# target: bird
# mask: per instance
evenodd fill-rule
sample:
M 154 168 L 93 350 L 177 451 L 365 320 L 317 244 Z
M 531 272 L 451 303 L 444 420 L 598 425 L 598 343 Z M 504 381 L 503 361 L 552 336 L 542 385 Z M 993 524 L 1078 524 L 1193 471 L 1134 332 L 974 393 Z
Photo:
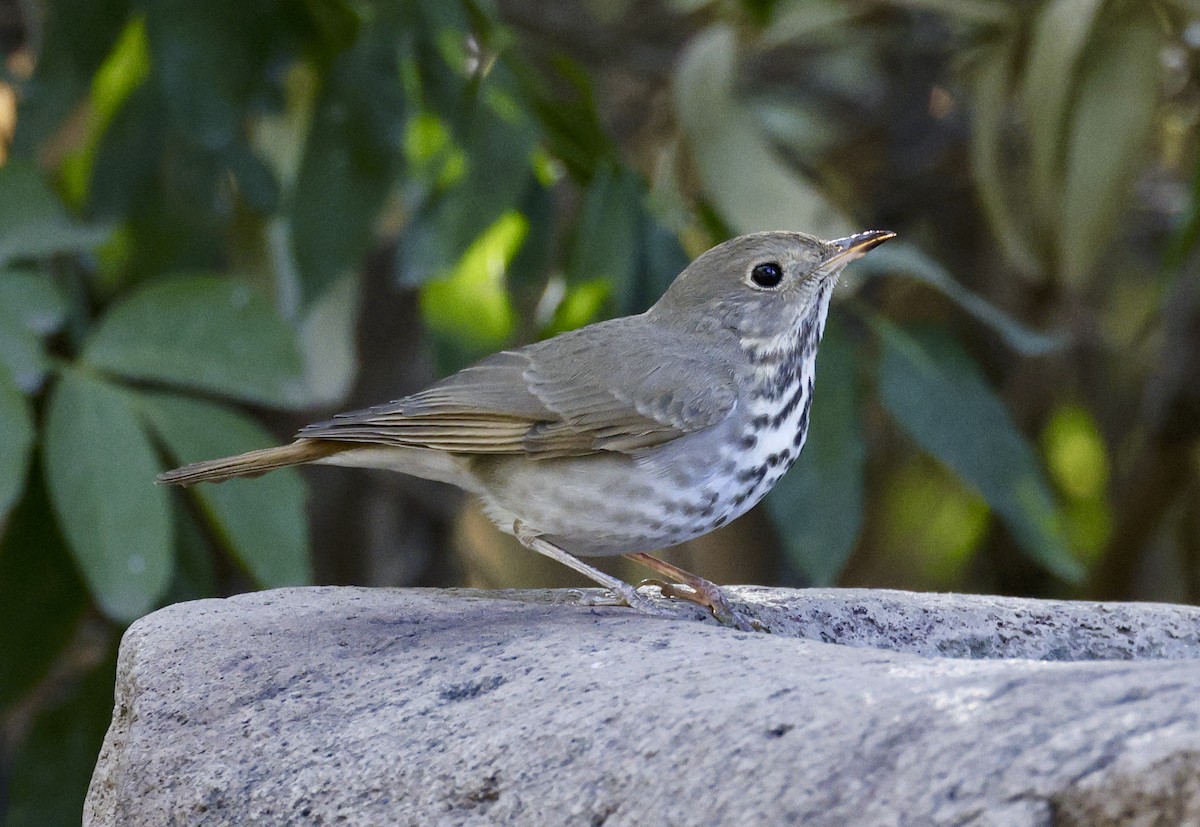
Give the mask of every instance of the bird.
M 608 589 L 611 601 L 651 615 L 674 614 L 633 586 L 584 562 L 581 557 L 626 555 L 670 579 L 652 581 L 664 596 L 698 602 L 723 624 L 746 630 L 760 627 L 737 612 L 717 585 L 647 553 L 696 538 L 731 522 L 760 501 L 798 458 L 807 438 L 818 351 L 835 285 L 845 266 L 896 235 L 892 231 L 868 230 L 830 241 L 794 231 L 759 232 L 726 240 L 701 254 L 678 275 L 655 304 L 642 313 L 595 323 L 528 345 L 495 353 L 409 396 L 303 427 L 290 444 L 194 463 L 158 475 L 158 483 L 184 485 L 258 475 L 277 468 L 314 464 L 387 469 L 460 487 L 477 496 L 491 521 L 527 548 L 565 564 Z

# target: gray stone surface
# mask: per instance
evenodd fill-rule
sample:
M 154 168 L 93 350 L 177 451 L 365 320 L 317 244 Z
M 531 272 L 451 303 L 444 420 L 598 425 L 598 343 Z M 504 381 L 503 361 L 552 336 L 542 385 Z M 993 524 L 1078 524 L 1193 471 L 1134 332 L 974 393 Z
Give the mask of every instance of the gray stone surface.
M 92 825 L 230 824 L 421 825 L 451 824 L 592 825 L 1200 825 L 1200 609 L 1180 606 L 1072 603 L 892 592 L 737 589 L 741 609 L 767 622 L 775 634 L 748 634 L 697 621 L 688 607 L 678 620 L 647 618 L 622 609 L 573 606 L 558 593 L 500 593 L 316 588 L 277 591 L 170 606 L 134 624 L 122 642 L 113 722 L 95 771 L 83 822 Z

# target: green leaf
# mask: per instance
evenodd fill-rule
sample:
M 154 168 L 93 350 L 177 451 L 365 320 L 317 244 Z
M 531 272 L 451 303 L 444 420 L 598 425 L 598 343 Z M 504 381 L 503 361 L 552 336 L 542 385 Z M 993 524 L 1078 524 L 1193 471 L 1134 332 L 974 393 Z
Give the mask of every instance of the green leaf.
M 208 538 L 190 509 L 180 498 L 171 511 L 176 532 L 175 566 L 172 580 L 164 599 L 166 605 L 209 597 L 219 593 L 215 561 Z
M 599 115 L 589 75 L 578 63 L 560 54 L 550 57 L 549 69 L 554 71 L 557 83 L 553 93 L 548 90 L 542 77 L 519 62 L 513 62 L 514 70 L 540 127 L 548 151 L 563 163 L 575 180 L 589 182 L 599 165 L 617 163 L 619 154 L 610 139 Z
M 291 199 L 291 242 L 306 302 L 312 300 L 326 290 L 345 271 L 356 266 L 372 240 L 376 218 L 400 168 L 403 151 L 406 104 L 400 81 L 395 45 L 374 27 L 364 30 L 353 48 L 338 55 L 328 72 L 317 103 Z
M 715 25 L 697 35 L 685 50 L 675 78 L 675 108 L 707 197 L 721 217 L 739 233 L 783 229 L 803 230 L 825 238 L 843 237 L 853 231 L 848 220 L 807 180 L 790 167 L 775 153 L 762 133 L 753 126 L 755 119 L 736 102 L 733 85 L 737 42 L 733 30 L 725 25 Z
M 66 318 L 67 302 L 61 291 L 47 275 L 38 271 L 22 269 L 0 269 L 0 305 L 14 312 L 28 330 L 38 334 L 45 335 L 60 329 Z
M 1088 50 L 1083 66 L 1066 146 L 1065 184 L 1060 212 L 1059 259 L 1065 279 L 1071 284 L 1080 285 L 1091 273 L 1112 242 L 1119 217 L 1128 209 L 1130 202 L 1128 187 L 1146 154 L 1154 128 L 1154 116 L 1157 108 L 1162 38 L 1153 8 L 1135 3 L 1131 14 L 1105 29 Z
M 84 225 L 70 218 L 59 201 L 42 179 L 41 173 L 33 163 L 17 158 L 0 167 L 0 267 L 17 259 L 38 257 L 56 253 L 87 251 L 104 242 L 110 233 L 108 228 Z
M 0 363 L 0 447 L 0 503 L 0 521 L 24 490 L 35 433 L 32 414 L 21 390 L 5 366 Z
M 627 170 L 606 165 L 599 168 L 585 192 L 566 271 L 568 284 L 581 284 L 602 278 L 610 284 L 617 309 L 624 314 L 630 312 L 635 288 L 635 278 L 638 262 L 638 236 L 641 207 L 641 188 L 635 175 Z
M 153 447 L 142 429 L 128 393 L 77 369 L 64 370 L 50 397 L 45 428 L 44 466 L 52 503 L 75 560 L 94 598 L 106 614 L 119 621 L 130 622 L 154 607 L 170 580 L 172 565 L 172 532 L 166 491 L 152 483 L 160 467 Z
M 24 392 L 32 394 L 41 387 L 49 365 L 39 338 L 26 324 L 19 314 L 19 309 L 0 302 L 0 369 L 5 369 Z
M 982 25 L 1002 25 L 1010 22 L 1020 14 L 1019 7 L 1005 0 L 889 0 L 891 5 L 909 9 L 924 10 L 959 19 L 966 23 Z
M 856 348 L 839 323 L 836 314 L 831 314 L 820 352 L 807 441 L 795 467 L 778 482 L 765 503 L 784 542 L 788 559 L 816 585 L 834 584 L 855 546 L 862 527 L 866 447 L 860 410 L 859 359 Z
M 1017 42 L 1015 37 L 984 51 L 975 69 L 973 92 L 973 120 L 970 144 L 972 174 L 991 227 L 1010 262 L 1024 273 L 1036 274 L 1041 269 L 1027 238 L 1027 229 L 1018 218 L 1017 199 L 1012 172 L 1013 159 L 1005 150 L 1009 108 L 1009 95 L 1013 77 L 1013 55 Z
M 63 159 L 59 171 L 64 196 L 72 205 L 81 205 L 86 202 L 97 153 L 101 140 L 113 120 L 132 94 L 149 77 L 151 60 L 146 42 L 144 18 L 136 15 L 126 23 L 119 38 L 91 80 L 91 90 L 81 129 L 84 135 L 77 148 Z
M 856 263 L 853 269 L 855 275 L 861 277 L 889 274 L 905 276 L 929 285 L 950 299 L 962 309 L 997 332 L 1010 347 L 1024 355 L 1041 355 L 1061 349 L 1068 343 L 1064 334 L 1046 334 L 1030 329 L 957 282 L 946 269 L 915 246 L 902 242 L 892 242 Z
M 41 827 L 78 823 L 93 770 L 108 726 L 112 719 L 114 675 L 116 657 L 115 646 L 105 646 L 103 663 L 86 674 L 82 680 L 71 688 L 66 698 L 54 697 L 50 701 L 53 706 L 38 715 L 22 744 L 14 746 L 15 759 L 8 774 L 6 827 Z
M 85 344 L 82 358 L 88 364 L 131 379 L 165 383 L 280 407 L 302 405 L 306 398 L 302 368 L 295 332 L 256 291 L 235 278 L 197 275 L 158 281 L 138 290 L 108 312 Z
M 156 0 L 145 5 L 146 37 L 152 58 L 151 64 L 161 87 L 163 103 L 182 138 L 211 150 L 220 150 L 232 144 L 240 131 L 243 112 L 253 85 L 270 53 L 270 18 L 265 12 L 271 5 L 228 0 L 208 0 L 200 4 L 187 0 Z
M 690 259 L 676 235 L 644 211 L 641 216 L 640 239 L 642 271 L 637 281 L 637 288 L 628 312 L 632 313 L 644 311 L 659 299 L 678 275 L 689 265 Z
M 1032 447 L 1012 422 L 1005 408 L 966 352 L 945 334 L 930 330 L 902 330 L 877 317 L 872 320 L 880 334 L 883 352 L 879 373 L 880 395 L 886 409 L 922 448 L 936 457 L 977 490 L 1004 521 L 1016 540 L 1029 556 L 1063 579 L 1076 583 L 1084 575 L 1081 565 L 1068 553 L 1058 514 Z
M 189 489 L 217 537 L 257 584 L 267 588 L 311 583 L 313 577 L 307 554 L 307 522 L 305 512 L 305 488 L 296 469 L 283 469 L 253 480 L 234 480 L 218 485 L 199 485 Z M 162 394 L 140 394 L 136 403 L 176 463 L 182 464 L 236 454 L 273 445 L 276 441 L 252 420 L 225 407 L 179 396 Z
M 13 145 L 13 155 L 31 158 L 64 126 L 64 121 L 86 93 L 89 84 L 120 33 L 130 14 L 129 0 L 57 0 L 52 11 L 38 17 L 33 26 L 37 29 L 36 42 L 30 44 L 37 56 L 34 75 L 21 89 L 20 113 Z
M 779 9 L 762 35 L 761 43 L 764 48 L 774 48 L 785 45 L 820 43 L 844 37 L 846 29 L 854 24 L 855 20 L 863 14 L 863 9 L 832 0 L 809 0 L 784 5 Z
M 3 609 L 3 620 L 0 624 L 0 650 L 6 654 L 0 661 L 0 708 L 6 707 L 41 679 L 69 640 L 86 606 L 87 592 L 76 571 L 64 541 L 58 531 L 41 475 L 35 473 L 20 504 L 11 514 L 0 545 L 0 605 Z
M 41 386 L 49 365 L 40 337 L 58 330 L 66 319 L 66 299 L 45 274 L 36 271 L 19 269 L 0 269 L 0 374 L 6 370 L 27 395 L 36 392 Z
M 485 102 L 475 108 L 468 130 L 468 140 L 460 157 L 466 167 L 453 185 L 432 195 L 406 230 L 397 251 L 399 270 L 405 284 L 418 284 L 445 276 L 470 246 L 502 216 L 518 206 L 534 181 L 530 158 L 533 142 L 533 131 L 523 117 L 505 118 Z
M 1030 157 L 1033 169 L 1034 194 L 1042 216 L 1052 216 L 1058 203 L 1058 192 L 1062 181 L 1063 139 L 1066 115 L 1069 111 L 1076 80 L 1076 69 L 1104 0 L 1050 0 L 1041 9 L 1033 28 L 1024 80 L 1023 101 L 1030 131 Z

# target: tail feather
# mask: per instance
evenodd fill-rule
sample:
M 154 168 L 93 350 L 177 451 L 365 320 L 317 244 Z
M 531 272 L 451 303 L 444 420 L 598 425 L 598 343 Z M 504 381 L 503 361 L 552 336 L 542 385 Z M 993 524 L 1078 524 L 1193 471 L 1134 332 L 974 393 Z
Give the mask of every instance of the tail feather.
M 238 477 L 254 477 L 275 469 L 312 462 L 346 450 L 354 446 L 326 440 L 300 439 L 288 445 L 257 450 L 234 456 L 193 463 L 161 474 L 155 479 L 159 484 L 186 485 L 201 482 L 219 482 Z

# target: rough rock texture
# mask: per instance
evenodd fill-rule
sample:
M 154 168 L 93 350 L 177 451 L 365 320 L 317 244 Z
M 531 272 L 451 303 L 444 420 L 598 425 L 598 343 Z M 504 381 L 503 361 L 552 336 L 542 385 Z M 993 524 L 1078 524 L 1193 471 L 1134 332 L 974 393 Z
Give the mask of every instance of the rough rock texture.
M 866 591 L 735 590 L 743 610 L 771 625 L 774 634 L 747 634 L 699 622 L 689 606 L 678 620 L 647 618 L 622 609 L 573 606 L 559 593 L 499 593 L 319 588 L 284 590 L 170 606 L 134 624 L 122 642 L 113 722 L 95 772 L 83 822 L 93 825 L 231 824 L 812 825 L 1200 825 L 1200 609 L 1180 606 L 1073 603 Z

